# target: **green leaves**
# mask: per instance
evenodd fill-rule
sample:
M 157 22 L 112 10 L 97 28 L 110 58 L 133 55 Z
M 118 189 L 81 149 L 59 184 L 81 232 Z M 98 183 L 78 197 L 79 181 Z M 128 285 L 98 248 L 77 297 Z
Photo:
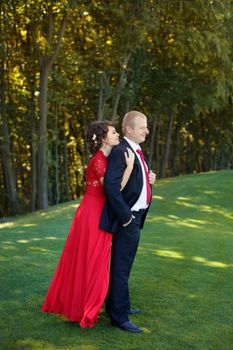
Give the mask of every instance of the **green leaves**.
M 174 113 L 174 121 L 171 135 L 167 174 L 176 174 L 213 168 L 226 166 L 226 159 L 231 157 L 229 151 L 229 141 L 232 136 L 232 125 L 233 67 L 233 5 L 231 1 L 177 0 L 172 1 L 156 0 L 118 1 L 67 1 L 22 0 L 18 1 L 2 1 L 0 5 L 0 57 L 5 77 L 5 97 L 4 101 L 7 113 L 10 147 L 15 173 L 15 187 L 18 183 L 23 184 L 20 195 L 21 201 L 29 202 L 32 185 L 33 170 L 25 174 L 23 164 L 28 163 L 27 169 L 36 169 L 32 162 L 38 155 L 32 154 L 28 145 L 32 145 L 32 140 L 48 137 L 46 153 L 51 155 L 48 164 L 48 188 L 53 187 L 54 177 L 54 165 L 59 158 L 61 163 L 59 179 L 61 188 L 68 187 L 67 180 L 71 183 L 71 198 L 82 192 L 84 185 L 84 166 L 88 159 L 84 137 L 87 126 L 94 118 L 107 119 L 116 118 L 118 123 L 117 128 L 121 130 L 121 120 L 125 112 L 130 109 L 140 109 L 151 117 L 148 127 L 152 126 L 154 114 L 159 115 L 154 144 L 156 149 L 153 161 L 159 168 L 162 162 L 168 124 L 168 109 Z M 48 102 L 40 104 L 48 109 L 47 130 L 40 137 L 38 132 L 40 91 L 40 63 L 45 64 L 51 60 L 48 82 Z M 9 204 L 7 200 L 6 176 L 0 166 L 1 195 L 0 206 L 5 208 L 4 213 L 9 212 Z M 66 27 L 57 59 L 52 62 L 64 14 L 66 14 Z M 209 138 L 217 151 L 209 151 Z M 54 203 L 53 192 L 49 196 L 50 204 Z M 54 126 L 57 122 L 58 132 L 54 133 Z M 202 135 L 203 124 L 208 131 Z M 57 155 L 52 151 L 57 141 L 56 147 Z M 199 145 L 199 140 L 203 140 L 204 146 Z M 62 148 L 68 143 L 67 149 Z

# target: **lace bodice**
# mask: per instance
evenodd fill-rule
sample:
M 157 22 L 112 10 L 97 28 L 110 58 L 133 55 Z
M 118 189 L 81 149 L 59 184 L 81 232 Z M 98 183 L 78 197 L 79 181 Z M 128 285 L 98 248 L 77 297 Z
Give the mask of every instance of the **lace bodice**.
M 88 193 L 97 196 L 104 196 L 103 188 L 101 183 L 100 180 L 103 176 L 104 177 L 107 166 L 107 159 L 103 152 L 100 150 L 95 153 L 95 154 L 91 159 L 88 165 L 86 172 L 86 193 Z

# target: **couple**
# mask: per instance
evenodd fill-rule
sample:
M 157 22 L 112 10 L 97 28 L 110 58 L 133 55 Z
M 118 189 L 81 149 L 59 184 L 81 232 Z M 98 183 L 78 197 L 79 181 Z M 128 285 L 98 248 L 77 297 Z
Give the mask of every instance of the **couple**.
M 123 140 L 119 143 L 119 135 L 116 131 L 114 125 L 108 121 L 92 122 L 87 133 L 87 139 L 93 155 L 88 165 L 86 173 L 86 189 L 85 194 L 77 210 L 68 235 L 64 248 L 41 310 L 45 312 L 61 314 L 70 320 L 79 323 L 81 327 L 93 327 L 98 318 L 102 305 L 106 302 L 106 311 L 110 314 L 111 323 L 123 330 L 135 333 L 140 333 L 141 329 L 129 321 L 128 315 L 139 313 L 139 309 L 130 308 L 130 301 L 128 283 L 130 273 L 139 242 L 140 228 L 142 228 L 151 200 L 151 186 L 155 181 L 155 174 L 148 171 L 139 144 L 145 141 L 146 136 L 149 132 L 147 126 L 147 117 L 139 111 L 131 111 L 125 115 L 122 125 L 124 136 Z

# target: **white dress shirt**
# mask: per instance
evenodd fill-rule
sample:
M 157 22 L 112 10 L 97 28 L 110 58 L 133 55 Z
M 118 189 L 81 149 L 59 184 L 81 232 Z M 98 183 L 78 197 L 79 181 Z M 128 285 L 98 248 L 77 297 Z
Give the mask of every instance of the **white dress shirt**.
M 126 137 L 123 138 L 130 144 L 130 145 L 136 154 L 136 156 L 137 156 L 141 166 L 143 177 L 143 185 L 141 193 L 138 199 L 131 209 L 131 211 L 138 211 L 141 209 L 145 209 L 148 207 L 147 200 L 146 181 L 146 176 L 143 164 L 140 156 L 137 152 L 137 150 L 141 150 L 141 147 L 137 144 L 131 140 Z

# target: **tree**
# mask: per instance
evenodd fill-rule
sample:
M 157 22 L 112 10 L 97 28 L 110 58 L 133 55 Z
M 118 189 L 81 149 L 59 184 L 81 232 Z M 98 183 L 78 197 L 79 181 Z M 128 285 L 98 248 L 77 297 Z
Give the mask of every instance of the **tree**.
M 8 115 L 7 111 L 6 92 L 6 81 L 5 77 L 6 67 L 7 44 L 4 35 L 7 31 L 7 27 L 6 23 L 8 19 L 6 10 L 4 4 L 0 4 L 0 14 L 1 18 L 0 25 L 0 85 L 0 100 L 1 104 L 0 106 L 2 122 L 2 157 L 2 161 L 4 174 L 4 178 L 6 185 L 6 189 L 7 197 L 8 201 L 7 206 L 10 210 L 10 215 L 15 215 L 16 211 L 16 183 L 15 179 L 13 159 L 11 151 L 11 145 L 9 127 Z
M 35 49 L 38 51 L 40 66 L 39 106 L 39 114 L 40 118 L 39 123 L 39 130 L 38 153 L 38 194 L 39 208 L 48 208 L 48 190 L 47 188 L 48 184 L 47 161 L 46 157 L 47 145 L 47 100 L 48 78 L 51 71 L 53 65 L 58 55 L 61 45 L 63 36 L 65 29 L 66 15 L 66 11 L 64 12 L 55 44 L 54 43 L 55 35 L 53 34 L 54 26 L 54 18 L 55 14 L 53 8 L 51 4 L 48 5 L 48 10 L 46 14 L 47 25 L 45 27 L 45 31 L 47 32 L 46 43 L 45 48 L 43 54 L 37 45 Z

